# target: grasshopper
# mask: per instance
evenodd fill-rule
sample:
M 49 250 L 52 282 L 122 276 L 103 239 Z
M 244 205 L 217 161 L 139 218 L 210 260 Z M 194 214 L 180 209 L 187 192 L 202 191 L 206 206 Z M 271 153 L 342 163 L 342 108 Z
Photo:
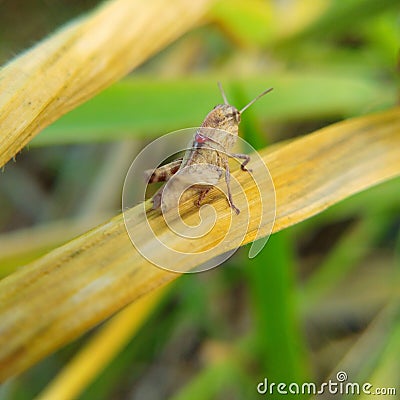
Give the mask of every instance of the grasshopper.
M 255 102 L 274 88 L 269 88 L 256 97 L 240 110 L 228 103 L 225 93 L 219 81 L 218 86 L 225 104 L 219 104 L 210 111 L 195 134 L 191 147 L 187 149 L 183 157 L 153 170 L 144 171 L 149 183 L 160 182 L 168 182 L 176 173 L 178 178 L 180 172 L 185 170 L 185 179 L 194 182 L 196 178 L 204 177 L 202 184 L 192 184 L 190 195 L 199 194 L 195 203 L 199 208 L 205 196 L 224 174 L 227 187 L 228 201 L 230 207 L 239 215 L 240 211 L 233 202 L 230 184 L 230 173 L 228 161 L 229 157 L 243 160 L 241 166 L 241 170 L 251 172 L 246 167 L 250 160 L 247 154 L 229 153 L 237 141 L 239 124 L 241 120 L 241 114 Z M 157 210 L 161 205 L 164 187 L 161 187 L 152 198 L 153 204 L 152 208 Z

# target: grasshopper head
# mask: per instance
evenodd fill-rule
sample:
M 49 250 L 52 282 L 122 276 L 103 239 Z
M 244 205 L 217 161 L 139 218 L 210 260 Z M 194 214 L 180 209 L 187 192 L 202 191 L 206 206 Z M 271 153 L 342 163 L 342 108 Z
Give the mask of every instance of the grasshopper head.
M 215 106 L 213 110 L 208 114 L 204 121 L 202 125 L 204 127 L 211 128 L 215 128 L 226 131 L 233 134 L 238 134 L 238 126 L 240 122 L 240 111 L 233 106 L 226 104 L 220 104 Z
M 201 126 L 207 128 L 219 130 L 227 132 L 233 136 L 230 139 L 226 138 L 217 142 L 223 145 L 225 141 L 225 148 L 231 147 L 236 140 L 233 137 L 238 135 L 238 128 L 241 118 L 241 114 L 261 97 L 272 90 L 272 88 L 266 90 L 260 94 L 240 110 L 229 104 L 221 84 L 218 82 L 219 87 L 225 104 L 220 104 L 214 107 L 214 108 L 206 117 Z M 209 139 L 210 131 L 205 130 L 198 132 L 195 138 L 195 143 L 200 144 L 204 143 Z
M 202 126 L 212 128 L 216 128 L 227 131 L 233 134 L 238 134 L 238 126 L 240 122 L 242 113 L 261 97 L 272 90 L 272 88 L 266 90 L 260 94 L 251 101 L 244 107 L 240 110 L 233 106 L 229 104 L 225 93 L 220 82 L 218 82 L 219 88 L 225 104 L 219 104 L 209 113 L 204 121 Z

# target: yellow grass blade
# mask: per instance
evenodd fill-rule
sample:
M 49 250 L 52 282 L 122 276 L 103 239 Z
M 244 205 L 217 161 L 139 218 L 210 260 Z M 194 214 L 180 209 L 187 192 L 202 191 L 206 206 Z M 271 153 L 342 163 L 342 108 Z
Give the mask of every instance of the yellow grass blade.
M 35 400 L 50 400 L 54 399 L 61 400 L 75 399 L 82 391 L 105 367 L 115 356 L 131 338 L 140 327 L 149 315 L 151 311 L 159 301 L 166 290 L 158 290 L 138 300 L 127 307 L 111 319 L 84 347 L 68 364 L 62 371 L 45 389 Z
M 130 302 L 138 299 L 147 293 L 177 278 L 179 274 L 164 271 L 147 262 L 133 247 L 126 232 L 122 215 L 120 215 L 30 264 L 0 282 L 0 379 L 5 379 L 24 370 L 53 351 L 77 337 Z M 265 150 L 260 153 L 269 168 L 276 188 L 277 214 L 274 228 L 275 232 L 315 215 L 331 205 L 355 193 L 400 174 L 400 107 L 388 111 L 339 123 L 269 151 Z M 234 175 L 246 186 L 245 195 L 237 206 L 243 209 L 249 203 L 251 219 L 243 244 L 254 239 L 260 207 L 257 189 L 250 175 L 235 171 Z M 230 211 L 223 196 L 215 196 L 213 203 L 217 211 L 219 220 L 229 222 Z M 207 234 L 200 243 L 186 244 L 189 253 L 217 241 L 215 234 Z M 159 227 L 158 233 L 162 235 L 166 229 L 161 214 L 153 211 L 148 214 L 153 224 Z M 232 227 L 233 233 L 240 237 L 244 227 L 233 220 Z M 197 215 L 197 209 L 190 200 L 185 206 L 188 215 Z M 150 239 L 146 246 L 153 246 L 155 251 L 164 252 L 163 248 L 157 247 L 157 240 Z M 129 210 L 130 219 L 137 217 L 139 207 Z
M 189 2 L 185 0 L 176 0 L 172 3 L 162 0 L 114 0 L 104 4 L 86 17 L 78 19 L 14 60 L 0 70 L 0 167 L 14 156 L 39 132 L 62 115 L 74 108 L 126 74 L 141 63 L 196 24 L 207 10 L 210 0 L 200 0 Z

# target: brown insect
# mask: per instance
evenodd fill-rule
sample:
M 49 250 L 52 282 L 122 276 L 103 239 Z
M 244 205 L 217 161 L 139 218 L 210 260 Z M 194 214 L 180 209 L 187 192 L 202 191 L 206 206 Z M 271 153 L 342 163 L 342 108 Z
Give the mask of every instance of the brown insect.
M 145 172 L 149 183 L 160 182 L 166 182 L 174 175 L 182 181 L 187 181 L 190 187 L 188 195 L 199 194 L 195 204 L 199 207 L 205 196 L 224 174 L 227 187 L 229 205 L 238 215 L 240 210 L 234 205 L 230 185 L 230 173 L 228 159 L 230 157 L 244 160 L 241 165 L 242 171 L 249 171 L 246 167 L 250 160 L 249 156 L 245 154 L 229 153 L 237 141 L 238 129 L 242 113 L 260 98 L 272 90 L 271 87 L 260 94 L 239 111 L 236 107 L 229 104 L 221 84 L 217 82 L 225 104 L 216 105 L 208 114 L 201 126 L 196 132 L 191 147 L 185 152 L 184 157 L 156 169 Z M 160 208 L 163 195 L 164 187 L 161 187 L 153 197 L 153 209 Z M 199 180 L 203 182 L 190 185 L 190 182 L 198 182 Z

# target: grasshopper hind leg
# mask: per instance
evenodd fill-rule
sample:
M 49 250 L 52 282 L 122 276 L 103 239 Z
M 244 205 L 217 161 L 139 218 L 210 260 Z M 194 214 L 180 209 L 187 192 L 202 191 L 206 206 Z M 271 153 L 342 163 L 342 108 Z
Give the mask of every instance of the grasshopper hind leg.
M 165 182 L 169 180 L 179 169 L 182 163 L 182 159 L 178 159 L 172 162 L 165 165 L 159 167 L 154 170 L 146 170 L 144 173 L 146 181 L 148 181 L 149 184 L 157 182 Z
M 148 183 L 161 182 L 167 182 L 179 169 L 183 160 L 181 158 L 163 166 L 159 167 L 154 170 L 149 170 L 145 171 L 145 179 Z M 158 209 L 161 205 L 162 194 L 164 187 L 162 187 L 152 196 L 152 203 L 153 201 L 152 209 Z
M 203 189 L 200 191 L 198 199 L 195 201 L 195 205 L 198 207 L 200 207 L 203 200 L 207 194 L 211 189 L 211 187 L 206 187 L 208 188 Z

